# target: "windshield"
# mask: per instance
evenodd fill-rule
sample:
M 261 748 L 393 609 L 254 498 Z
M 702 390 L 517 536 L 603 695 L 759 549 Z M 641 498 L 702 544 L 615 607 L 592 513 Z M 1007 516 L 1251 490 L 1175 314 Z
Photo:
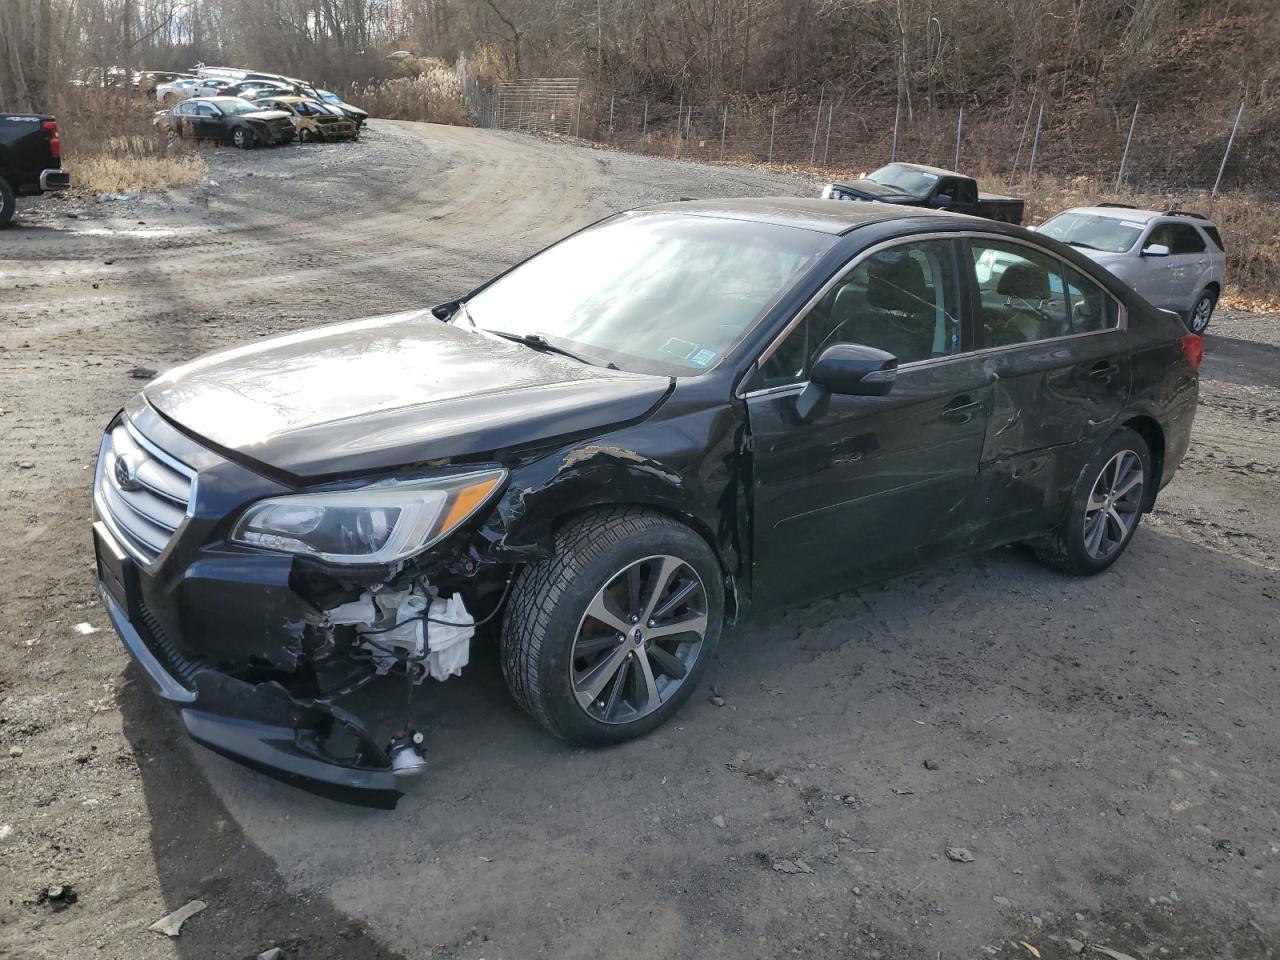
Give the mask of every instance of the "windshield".
M 911 196 L 920 198 L 927 197 L 938 179 L 938 175 L 915 169 L 899 164 L 889 164 L 867 175 L 867 178 L 883 185 L 891 187 Z
M 631 371 L 675 376 L 697 374 L 713 365 L 783 291 L 835 241 L 832 236 L 794 227 L 706 217 L 656 213 L 627 214 L 565 240 L 507 274 L 466 302 L 466 312 L 480 328 L 521 335 L 536 334 L 581 354 Z
M 1053 217 L 1037 228 L 1037 232 L 1062 242 L 1100 251 L 1119 253 L 1130 250 L 1143 231 L 1144 224 L 1134 221 L 1124 221 L 1094 214 L 1067 212 Z
M 332 92 L 328 91 L 319 91 L 320 98 L 327 103 L 336 104 L 342 102 L 338 96 Z
M 224 114 L 235 115 L 259 112 L 268 108 L 245 101 L 219 101 L 218 106 Z

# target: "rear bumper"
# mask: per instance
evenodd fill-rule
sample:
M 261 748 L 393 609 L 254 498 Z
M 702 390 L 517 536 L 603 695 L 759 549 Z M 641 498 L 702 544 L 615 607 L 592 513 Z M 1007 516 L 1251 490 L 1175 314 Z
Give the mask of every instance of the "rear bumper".
M 40 173 L 38 182 L 41 191 L 66 189 L 70 187 L 71 181 L 69 172 L 62 169 L 47 169 Z
M 99 563 L 98 591 L 115 631 L 157 696 L 176 705 L 188 734 L 198 742 L 234 760 L 314 793 L 348 802 L 388 809 L 393 808 L 401 795 L 389 756 L 354 716 L 326 701 L 292 696 L 279 682 L 250 683 L 217 669 L 210 661 L 188 659 L 170 640 L 151 625 L 142 609 L 129 610 L 142 603 L 131 583 L 137 572 L 100 521 L 95 526 Z

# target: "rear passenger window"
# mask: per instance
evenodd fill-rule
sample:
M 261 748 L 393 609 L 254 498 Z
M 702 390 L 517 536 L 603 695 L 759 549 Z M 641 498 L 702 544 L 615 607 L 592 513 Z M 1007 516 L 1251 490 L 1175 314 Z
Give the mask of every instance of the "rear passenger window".
M 1000 241 L 975 239 L 971 243 L 974 267 L 981 303 L 980 325 L 982 332 L 982 347 L 997 347 L 1050 339 L 1071 334 L 1066 290 L 1060 265 L 1056 260 L 1022 246 Z
M 1198 231 L 1188 224 L 1182 223 L 1169 224 L 1169 228 L 1172 239 L 1170 246 L 1172 255 L 1203 253 L 1206 248 L 1205 243 Z
M 1115 300 L 1099 286 L 1074 269 L 1063 266 L 1070 308 L 1071 329 L 1075 333 L 1087 333 L 1115 328 L 1118 324 L 1118 306 Z

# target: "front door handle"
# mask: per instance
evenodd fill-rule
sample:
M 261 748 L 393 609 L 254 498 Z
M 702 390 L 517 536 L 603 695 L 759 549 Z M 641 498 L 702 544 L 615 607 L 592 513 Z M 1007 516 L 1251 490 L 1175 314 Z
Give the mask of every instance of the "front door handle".
M 1089 370 L 1088 377 L 1091 381 L 1109 382 L 1120 370 L 1119 366 L 1112 361 L 1102 360 L 1094 364 Z
M 943 410 L 942 415 L 943 419 L 953 423 L 962 424 L 970 422 L 976 414 L 980 411 L 982 404 L 967 395 L 953 399 Z

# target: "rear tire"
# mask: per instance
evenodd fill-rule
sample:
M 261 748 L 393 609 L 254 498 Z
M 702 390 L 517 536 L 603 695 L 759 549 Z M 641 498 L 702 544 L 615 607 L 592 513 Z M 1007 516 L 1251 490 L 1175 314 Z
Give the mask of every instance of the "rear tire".
M 572 743 L 597 747 L 623 742 L 650 732 L 678 711 L 695 689 L 715 651 L 723 621 L 724 595 L 720 562 L 702 537 L 674 519 L 640 509 L 619 507 L 593 511 L 565 525 L 555 536 L 555 556 L 527 566 L 517 577 L 503 625 L 501 644 L 503 672 L 513 698 L 553 735 Z
M 6 226 L 13 218 L 16 207 L 16 199 L 12 188 L 5 179 L 0 178 L 0 227 Z
M 1191 331 L 1199 335 L 1203 335 L 1208 326 L 1216 305 L 1217 295 L 1211 290 L 1206 289 L 1201 294 L 1191 311 L 1188 325 Z
M 1145 440 L 1132 429 L 1122 428 L 1109 437 L 1079 476 L 1063 521 L 1051 535 L 1031 545 L 1039 561 L 1065 573 L 1081 576 L 1096 575 L 1111 566 L 1126 549 L 1137 529 L 1144 509 L 1149 502 L 1149 486 L 1152 482 L 1151 455 Z

